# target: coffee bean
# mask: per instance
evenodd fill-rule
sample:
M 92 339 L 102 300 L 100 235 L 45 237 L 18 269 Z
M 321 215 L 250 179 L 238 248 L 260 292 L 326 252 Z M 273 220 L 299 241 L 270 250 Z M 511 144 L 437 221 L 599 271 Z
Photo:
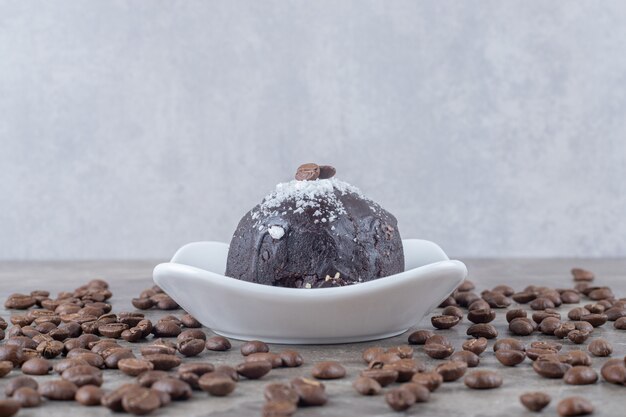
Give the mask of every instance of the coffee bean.
M 435 371 L 441 375 L 444 382 L 448 382 L 455 381 L 462 377 L 465 373 L 468 367 L 465 362 L 457 361 L 448 361 L 437 366 L 436 365 Z
M 5 392 L 6 396 L 11 397 L 17 389 L 24 387 L 28 387 L 36 390 L 38 389 L 38 385 L 37 381 L 33 378 L 28 376 L 20 375 L 9 380 L 5 388 Z
M 572 290 L 568 290 L 561 293 L 561 299 L 564 304 L 575 304 L 580 302 L 580 296 L 577 291 Z
M 236 382 L 240 379 L 238 374 L 235 368 L 227 365 L 220 365 L 216 367 L 214 372 L 223 374 L 229 376 L 232 380 Z
M 202 390 L 214 396 L 225 396 L 233 392 L 236 387 L 235 381 L 227 375 L 217 372 L 205 373 L 199 380 L 198 383 Z M 271 367 L 270 363 L 266 363 L 268 371 Z M 261 361 L 256 363 L 248 363 L 251 364 L 261 364 Z
M 411 390 L 403 388 L 393 388 L 385 393 L 385 399 L 387 403 L 393 410 L 398 411 L 402 411 L 406 410 L 412 406 L 416 401 L 415 396 Z
M 523 292 L 518 292 L 513 294 L 511 297 L 513 300 L 520 304 L 525 304 L 530 302 L 536 298 L 537 294 L 533 292 L 529 291 L 521 291 Z
M 45 375 L 49 373 L 52 368 L 50 361 L 42 358 L 32 358 L 23 363 L 21 369 L 23 374 L 30 375 Z
M 152 363 L 155 370 L 168 370 L 176 367 L 180 365 L 181 359 L 174 355 L 162 354 L 153 354 L 144 356 L 144 359 Z
M 279 355 L 282 361 L 284 367 L 298 367 L 302 365 L 304 361 L 300 353 L 294 350 L 283 350 Z
M 0 361 L 0 378 L 1 378 L 7 375 L 12 371 L 13 367 L 14 367 L 12 362 L 11 361 L 3 360 L 4 361 Z
M 230 341 L 226 338 L 222 336 L 211 336 L 206 341 L 205 346 L 207 350 L 216 351 L 226 351 L 231 349 L 231 345 Z
M 496 317 L 496 312 L 494 311 L 488 306 L 487 308 L 479 308 L 470 310 L 467 314 L 467 319 L 473 323 L 488 323 L 493 321 Z
M 362 395 L 366 395 L 368 396 L 372 395 L 376 395 L 380 393 L 382 389 L 381 385 L 374 379 L 369 377 L 360 376 L 352 384 L 355 390 Z
M 593 326 L 589 323 L 585 321 L 574 321 L 575 329 L 577 330 L 584 331 L 590 333 L 592 333 L 594 330 Z
M 458 305 L 462 307 L 467 307 L 469 306 L 474 302 L 481 299 L 476 293 L 469 291 L 465 291 L 467 292 L 458 292 L 454 294 L 454 298 Z
M 437 389 L 443 382 L 443 378 L 439 372 L 433 371 L 428 372 L 417 373 L 412 377 L 411 382 L 423 385 L 431 392 Z
M 103 379 L 102 371 L 99 369 L 89 365 L 79 365 L 66 369 L 61 375 L 62 378 L 73 383 L 79 387 L 85 385 L 94 385 L 98 386 L 102 385 Z
M 20 366 L 18 365 L 23 362 L 23 358 L 24 354 L 22 346 L 18 346 L 7 344 L 3 344 L 5 345 L 0 345 L 0 361 L 10 361 L 14 367 Z
M 335 361 L 323 361 L 315 364 L 312 371 L 312 376 L 318 379 L 337 379 L 342 378 L 346 375 L 346 371 L 344 367 L 339 363 Z
M 432 343 L 433 344 L 428 344 L 424 346 L 424 350 L 426 354 L 432 358 L 437 359 L 443 359 L 449 357 L 454 352 L 454 348 L 450 346 L 446 346 L 442 344 L 438 344 Z
M 299 400 L 298 393 L 289 385 L 282 383 L 272 383 L 265 386 L 264 392 L 264 396 L 267 401 L 272 402 L 280 402 L 285 401 L 289 402 L 293 404 L 297 404 Z
M 160 379 L 169 377 L 170 375 L 168 372 L 160 370 L 150 370 L 152 371 L 147 371 L 139 375 L 137 379 L 137 382 L 140 386 L 149 388 L 157 381 Z
M 288 401 L 269 401 L 264 404 L 262 410 L 262 417 L 288 417 L 292 415 L 296 412 L 297 408 L 296 404 L 292 403 Z
M 136 415 L 144 415 L 152 412 L 161 406 L 160 398 L 157 393 L 150 389 L 141 387 L 133 390 L 123 395 L 122 400 L 122 408 L 127 412 Z
M 62 342 L 55 340 L 46 341 L 42 342 L 38 345 L 36 349 L 38 353 L 42 356 L 47 359 L 52 359 L 58 356 L 63 352 L 64 346 Z
M 521 395 L 519 399 L 522 404 L 530 411 L 538 412 L 545 408 L 551 401 L 551 397 L 547 394 L 543 392 L 529 392 Z
M 544 334 L 549 335 L 554 335 L 555 330 L 562 324 L 559 318 L 553 317 L 547 317 L 539 323 L 538 329 Z
M 480 338 L 466 340 L 462 345 L 462 349 L 467 351 L 471 351 L 477 355 L 480 355 L 486 348 L 488 343 L 487 339 L 483 337 L 478 337 Z
M 84 385 L 77 390 L 75 396 L 75 400 L 82 405 L 87 406 L 93 406 L 100 405 L 104 392 L 99 386 L 91 385 Z
M 336 173 L 336 169 L 333 167 L 329 165 L 320 165 L 319 168 L 320 170 L 319 179 L 329 179 L 333 177 Z
M 128 375 L 133 376 L 137 376 L 143 373 L 154 369 L 153 363 L 149 361 L 144 359 L 130 358 L 126 358 L 120 360 L 117 365 L 119 370 Z
M 575 321 L 579 321 L 584 316 L 590 315 L 591 313 L 590 311 L 583 307 L 578 307 L 571 309 L 568 313 L 568 318 Z
M 17 401 L 20 403 L 21 407 L 28 408 L 36 407 L 40 405 L 42 401 L 41 396 L 36 389 L 29 387 L 21 387 L 16 390 L 13 394 L 12 399 Z
M 498 333 L 496 329 L 493 325 L 485 323 L 481 323 L 479 324 L 474 324 L 468 328 L 466 334 L 476 338 L 483 337 L 487 339 L 492 339 L 497 337 Z
M 474 301 L 468 306 L 468 311 L 486 310 L 490 310 L 491 308 L 490 304 L 486 301 L 482 299 L 478 299 Z
M 203 326 L 202 325 L 196 318 L 189 314 L 186 314 L 181 317 L 181 322 L 185 327 L 190 328 L 200 328 Z
M 556 337 L 561 339 L 567 337 L 568 337 L 569 333 L 573 331 L 575 331 L 575 324 L 571 322 L 564 322 L 566 323 L 561 323 L 554 331 L 553 333 Z
M 369 368 L 379 368 L 386 364 L 388 364 L 402 360 L 396 353 L 386 353 L 388 352 L 377 355 L 368 365 Z
M 534 330 L 534 326 L 530 320 L 525 317 L 519 317 L 513 319 L 509 324 L 509 331 L 514 334 L 520 336 L 526 336 L 531 334 Z
M 531 301 L 529 305 L 532 310 L 543 310 L 556 308 L 554 303 L 550 298 L 546 297 L 538 297 Z
M 422 362 L 412 359 L 406 358 L 399 361 L 388 364 L 383 365 L 382 369 L 388 369 L 393 370 L 398 372 L 397 382 L 405 382 L 410 380 L 415 373 L 425 371 L 426 367 Z
M 608 319 L 608 316 L 605 314 L 598 314 L 590 313 L 592 314 L 587 314 L 582 316 L 579 320 L 587 322 L 590 324 L 594 327 L 598 327 L 604 325 Z
M 465 362 L 468 366 L 468 367 L 472 368 L 478 366 L 480 360 L 479 356 L 472 352 L 467 350 L 463 350 L 454 353 L 450 359 L 453 360 L 457 360 Z
M 533 368 L 537 374 L 543 377 L 548 378 L 554 379 L 563 378 L 564 374 L 571 368 L 571 365 L 554 360 L 542 360 L 539 357 L 533 364 Z
M 369 364 L 370 363 L 380 355 L 384 354 L 385 352 L 386 351 L 382 348 L 378 347 L 371 347 L 363 351 L 362 356 L 363 360 L 367 363 Z
M 440 308 L 444 308 L 450 306 L 456 306 L 457 304 L 455 299 L 451 296 L 449 296 L 440 303 L 438 307 Z
M 453 327 L 460 322 L 460 318 L 456 316 L 446 315 L 441 315 L 437 316 L 433 316 L 431 319 L 432 326 L 438 329 L 448 329 Z
M 427 339 L 425 343 L 425 345 L 432 344 L 440 344 L 448 347 L 452 347 L 452 343 L 444 336 L 440 334 L 435 334 Z
M 551 349 L 555 351 L 556 352 L 561 350 L 563 345 L 560 343 L 555 341 L 543 340 L 537 340 L 530 343 L 530 347 L 532 348 L 539 349 Z
M 313 163 L 307 163 L 299 166 L 295 175 L 295 179 L 299 181 L 305 181 L 310 180 L 310 181 L 318 179 L 320 175 L 320 168 L 317 164 Z
M 123 348 L 119 346 L 115 346 L 110 348 L 105 349 L 102 353 L 102 357 L 104 358 L 104 362 L 107 368 L 112 369 L 117 369 L 119 361 L 123 359 L 131 358 L 135 358 L 135 356 L 131 349 L 127 348 Z
M 101 355 L 91 352 L 78 352 L 77 354 L 72 356 L 68 353 L 67 357 L 71 359 L 77 359 L 85 362 L 88 364 L 97 368 L 100 368 L 104 366 L 104 360 Z M 73 353 L 73 351 L 69 353 Z
M 318 381 L 301 377 L 299 377 L 291 380 L 291 385 L 299 395 L 299 405 L 310 406 L 319 406 L 323 405 L 328 401 L 324 384 Z
M 557 406 L 557 411 L 561 417 L 578 416 L 592 414 L 594 410 L 593 406 L 587 399 L 580 397 L 575 396 L 566 398 L 560 401 Z
M 526 355 L 530 360 L 534 361 L 538 359 L 539 357 L 550 354 L 555 354 L 558 352 L 554 349 L 550 348 L 541 349 L 543 348 L 530 348 L 526 350 Z
M 170 297 L 165 294 L 158 294 L 152 297 L 153 301 L 158 309 L 163 310 L 171 310 L 178 309 L 179 305 Z
M 464 315 L 462 310 L 458 307 L 454 305 L 452 305 L 444 308 L 441 313 L 442 315 L 453 316 L 457 317 L 460 319 L 462 319 Z
M 188 329 L 181 332 L 177 337 L 177 342 L 181 342 L 188 339 L 200 339 L 204 342 L 207 338 L 205 333 L 200 329 L 194 328 L 196 329 Z
M 607 287 L 599 287 L 601 288 L 596 288 L 589 292 L 587 295 L 591 300 L 599 300 L 610 299 L 614 297 L 614 296 L 611 289 Z
M 50 400 L 54 400 L 67 401 L 73 400 L 76 392 L 78 388 L 75 384 L 66 380 L 62 379 L 60 380 L 53 380 L 45 381 L 40 384 L 38 388 L 38 392 L 44 397 Z
M 268 345 L 261 341 L 257 340 L 253 340 L 243 343 L 240 349 L 242 355 L 247 356 L 250 354 L 260 352 L 269 352 L 269 348 Z
M 274 353 L 270 352 L 259 352 L 257 353 L 253 353 L 245 357 L 245 362 L 265 361 L 270 362 L 273 368 L 283 367 L 283 363 L 282 359 L 279 354 Z
M 573 268 L 571 271 L 574 281 L 593 281 L 595 277 L 593 273 L 594 272 L 580 268 Z
M 361 371 L 360 375 L 364 377 L 368 377 L 373 379 L 377 381 L 380 385 L 384 387 L 394 382 L 398 379 L 399 374 L 397 370 L 391 369 L 369 369 Z
M 213 364 L 206 362 L 188 362 L 186 363 L 182 363 L 176 371 L 180 374 L 190 372 L 200 376 L 204 375 L 205 373 L 212 372 L 216 369 Z
M 496 357 L 500 363 L 506 366 L 514 366 L 519 364 L 523 362 L 526 357 L 526 355 L 524 351 L 508 349 L 501 349 L 495 352 Z
M 145 297 L 147 298 L 133 298 L 131 301 L 132 305 L 136 308 L 142 310 L 146 310 L 151 308 L 155 305 L 155 301 L 153 299 L 149 298 Z
M 585 342 L 588 338 L 590 334 L 588 332 L 584 331 L 577 330 L 573 330 L 567 334 L 567 338 L 571 341 L 576 344 L 581 344 Z
M 123 404 L 123 397 L 128 394 L 136 392 L 143 388 L 137 384 L 131 383 L 127 383 L 129 384 L 124 384 L 116 388 L 114 391 L 104 394 L 101 399 L 101 404 L 106 407 L 113 411 L 117 412 L 124 411 Z
M 501 338 L 503 339 L 498 339 L 495 343 L 493 347 L 494 352 L 501 350 L 512 350 L 525 351 L 525 344 L 521 341 L 517 339 L 509 338 Z
M 160 320 L 153 326 L 152 333 L 157 337 L 174 337 L 178 336 L 181 332 L 181 328 L 179 324 L 173 320 Z
M 264 376 L 269 373 L 272 368 L 272 364 L 268 361 L 255 361 L 251 362 L 245 362 L 240 364 L 236 366 L 236 370 L 239 375 L 243 376 L 248 379 L 258 379 Z
M 463 292 L 470 291 L 474 289 L 475 289 L 475 284 L 470 280 L 469 279 L 465 279 L 457 288 L 456 291 Z
M 409 344 L 418 345 L 423 345 L 429 337 L 433 336 L 434 334 L 432 331 L 428 330 L 417 330 L 410 334 L 408 338 L 408 342 Z
M 21 294 L 11 294 L 6 300 L 4 305 L 6 309 L 19 309 L 24 310 L 30 308 L 36 304 L 36 300 L 33 296 L 29 295 Z
M 586 366 L 591 366 L 591 359 L 589 355 L 585 352 L 581 350 L 573 350 L 567 353 L 568 358 L 566 362 L 573 366 L 583 365 Z
M 21 407 L 19 402 L 15 400 L 11 399 L 2 399 L 0 402 L 0 417 L 11 417 L 18 413 Z
M 602 357 L 610 356 L 613 350 L 611 344 L 607 340 L 600 338 L 594 340 L 588 345 L 588 349 L 591 354 L 595 356 Z
M 527 317 L 527 313 L 525 310 L 521 309 L 512 309 L 507 311 L 506 315 L 506 319 L 509 324 L 513 319 L 518 318 L 525 318 Z
M 626 317 L 619 317 L 614 323 L 614 328 L 620 330 L 626 330 Z
M 624 363 L 621 359 L 610 359 L 602 366 L 601 370 L 601 374 L 606 381 L 615 384 L 622 385 L 626 383 L 626 367 Z
M 572 366 L 564 375 L 563 379 L 565 383 L 572 385 L 586 385 L 595 383 L 597 381 L 598 377 L 597 373 L 589 366 Z
M 98 333 L 103 336 L 111 338 L 120 338 L 123 331 L 128 329 L 131 327 L 127 324 L 123 323 L 109 323 L 98 326 Z
M 178 343 L 178 351 L 183 355 L 187 357 L 191 357 L 199 355 L 203 351 L 205 347 L 205 341 L 201 339 L 196 339 L 190 338 L 192 339 L 187 339 L 183 340 Z
M 502 385 L 503 380 L 501 376 L 496 372 L 487 370 L 478 370 L 471 372 L 465 376 L 464 381 L 465 385 L 470 388 L 477 389 L 489 389 L 496 388 Z
M 151 389 L 158 391 L 165 392 L 169 395 L 171 399 L 176 401 L 181 400 L 185 400 L 191 398 L 192 394 L 192 390 L 191 386 L 187 383 L 179 379 L 175 378 L 167 377 L 169 378 L 163 378 L 158 380 L 152 384 Z
M 175 347 L 170 346 L 161 344 L 151 344 L 153 345 L 144 346 L 139 349 L 143 357 L 150 355 L 157 354 L 162 354 L 175 355 L 176 351 Z

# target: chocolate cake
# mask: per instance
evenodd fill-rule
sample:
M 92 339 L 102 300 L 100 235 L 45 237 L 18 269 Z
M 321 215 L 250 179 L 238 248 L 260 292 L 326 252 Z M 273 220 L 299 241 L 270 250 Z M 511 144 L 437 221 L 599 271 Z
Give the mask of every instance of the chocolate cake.
M 299 288 L 316 288 L 348 285 L 363 282 L 398 273 L 404 271 L 404 259 L 403 248 L 395 217 L 376 203 L 364 197 L 358 188 L 332 177 L 336 171 L 332 167 L 306 163 L 300 167 L 294 181 L 278 184 L 276 189 L 242 218 L 232 238 L 228 255 L 226 275 L 246 281 L 275 286 Z

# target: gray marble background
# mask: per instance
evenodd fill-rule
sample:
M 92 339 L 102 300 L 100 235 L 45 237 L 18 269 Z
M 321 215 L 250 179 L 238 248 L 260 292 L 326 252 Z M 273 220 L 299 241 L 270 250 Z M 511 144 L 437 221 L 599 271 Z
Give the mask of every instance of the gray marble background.
M 397 215 L 403 236 L 434 240 L 453 256 L 480 257 L 626 256 L 626 27 L 625 1 L 192 1 L 0 1 L 0 259 L 165 258 L 186 242 L 197 240 L 228 240 L 240 217 L 280 181 L 290 179 L 300 162 L 314 161 L 336 165 L 339 177 L 356 185 Z

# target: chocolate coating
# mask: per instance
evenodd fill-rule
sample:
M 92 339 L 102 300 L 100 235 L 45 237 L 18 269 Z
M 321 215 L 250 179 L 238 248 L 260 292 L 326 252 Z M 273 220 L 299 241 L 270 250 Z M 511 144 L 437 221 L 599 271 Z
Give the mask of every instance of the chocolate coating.
M 363 197 L 357 189 L 332 178 L 328 184 L 338 185 L 325 194 L 302 198 L 287 195 L 280 203 L 264 209 L 262 203 L 256 206 L 242 218 L 235 232 L 230 245 L 225 275 L 246 281 L 275 286 L 299 288 L 315 288 L 340 286 L 363 282 L 398 273 L 404 271 L 404 259 L 403 248 L 395 217 L 377 204 Z

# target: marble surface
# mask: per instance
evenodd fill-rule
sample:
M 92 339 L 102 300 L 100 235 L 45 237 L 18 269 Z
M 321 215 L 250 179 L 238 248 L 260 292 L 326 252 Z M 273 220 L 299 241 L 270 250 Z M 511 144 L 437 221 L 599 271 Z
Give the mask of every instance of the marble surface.
M 262 389 L 268 382 L 285 381 L 292 377 L 309 374 L 313 363 L 320 360 L 332 359 L 341 361 L 348 369 L 347 378 L 326 382 L 329 401 L 325 407 L 300 408 L 296 416 L 397 416 L 386 405 L 382 396 L 364 397 L 357 395 L 350 384 L 364 365 L 360 359 L 361 351 L 371 346 L 387 347 L 406 343 L 408 333 L 393 338 L 374 342 L 340 345 L 298 347 L 305 359 L 305 364 L 300 368 L 276 369 L 259 381 L 241 381 L 233 394 L 223 398 L 208 397 L 204 392 L 196 392 L 190 401 L 175 403 L 153 414 L 157 416 L 259 416 L 263 400 Z M 518 403 L 518 396 L 525 391 L 536 390 L 548 392 L 553 398 L 553 402 L 543 414 L 554 416 L 557 400 L 570 395 L 584 395 L 597 407 L 595 415 L 611 417 L 621 415 L 626 404 L 624 395 L 626 388 L 600 381 L 591 386 L 568 386 L 561 381 L 541 378 L 532 370 L 529 360 L 514 368 L 505 368 L 497 362 L 491 349 L 492 341 L 489 348 L 482 354 L 480 368 L 497 370 L 505 378 L 502 388 L 486 391 L 469 390 L 459 381 L 445 384 L 433 394 L 429 402 L 413 406 L 405 415 L 458 416 L 499 416 L 522 417 L 531 415 Z M 0 262 L 0 300 L 15 291 L 25 292 L 37 289 L 48 289 L 54 292 L 74 288 L 89 279 L 101 277 L 109 281 L 114 295 L 111 300 L 115 311 L 132 311 L 130 300 L 144 288 L 151 285 L 151 269 L 157 262 L 81 261 L 77 262 Z M 466 260 L 471 278 L 477 285 L 478 291 L 503 283 L 509 284 L 518 290 L 530 284 L 543 284 L 556 287 L 565 287 L 573 284 L 568 271 L 573 266 L 586 267 L 596 272 L 598 285 L 611 285 L 618 297 L 626 295 L 626 259 L 584 260 L 561 259 L 529 260 Z M 42 407 L 22 410 L 19 416 L 36 416 L 57 417 L 78 415 L 111 416 L 111 412 L 101 407 L 87 409 L 74 403 L 51 402 Z M 602 336 L 611 341 L 614 349 L 613 357 L 623 357 L 626 353 L 626 332 L 615 331 L 610 323 L 594 331 L 593 337 Z M 238 348 L 242 342 L 233 340 L 233 349 L 228 352 L 204 352 L 194 360 L 210 361 L 217 364 L 236 364 L 242 360 Z M 469 325 L 466 319 L 454 329 L 441 332 L 449 337 L 457 349 L 466 338 L 465 331 Z M 116 371 L 106 371 L 104 388 L 109 389 L 132 379 Z M 495 324 L 502 337 L 508 334 L 504 315 L 499 311 Z M 440 362 L 427 357 L 420 347 L 416 347 L 415 356 L 432 367 Z M 166 313 L 157 311 L 148 311 L 146 315 L 154 320 Z M 15 372 L 0 380 L 0 393 L 8 380 L 20 372 Z M 414 327 L 431 329 L 430 321 L 426 318 Z M 606 358 L 593 358 L 593 366 L 597 371 Z M 0 315 L 7 319 L 11 313 L 0 308 Z M 569 343 L 564 342 L 564 352 L 575 347 Z M 538 338 L 534 335 L 523 338 L 527 343 Z M 272 351 L 278 351 L 286 346 L 271 345 Z
M 194 240 L 229 240 L 241 216 L 281 181 L 290 179 L 301 162 L 318 162 L 336 165 L 339 177 L 354 184 L 397 216 L 403 237 L 433 240 L 455 257 L 626 257 L 626 123 L 623 110 L 626 106 L 626 2 L 619 0 L 592 1 L 498 0 L 425 0 L 207 1 L 203 0 L 101 1 L 37 0 L 0 2 L 0 259 L 145 259 L 170 257 L 181 245 Z

